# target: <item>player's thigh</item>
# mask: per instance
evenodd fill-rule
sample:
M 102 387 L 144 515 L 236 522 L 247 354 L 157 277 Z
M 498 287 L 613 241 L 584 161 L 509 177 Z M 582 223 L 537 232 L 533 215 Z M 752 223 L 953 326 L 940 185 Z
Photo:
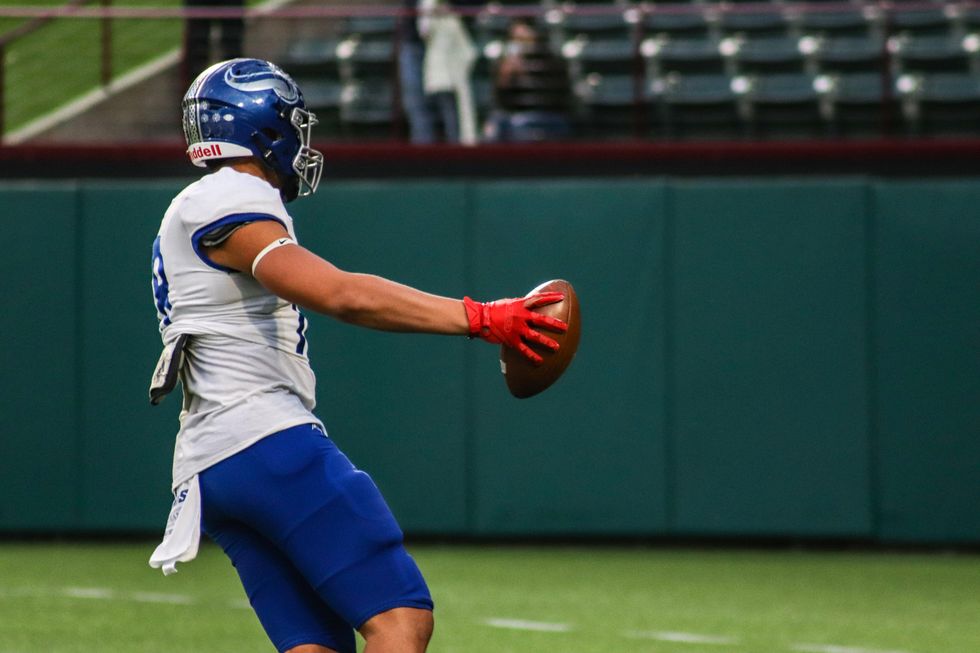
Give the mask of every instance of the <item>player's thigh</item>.
M 417 564 L 404 548 L 402 531 L 376 485 L 369 475 L 355 468 L 329 438 L 321 437 L 303 442 L 292 442 L 291 447 L 314 447 L 316 463 L 294 471 L 289 482 L 280 484 L 280 505 L 287 505 L 294 516 L 282 515 L 286 529 L 278 543 L 324 600 L 353 626 L 358 627 L 373 616 L 393 608 L 402 607 L 432 610 L 431 596 Z
M 431 597 L 417 565 L 404 548 L 402 532 L 373 480 L 365 473 L 356 469 L 341 451 L 317 429 L 306 424 L 271 435 L 202 474 L 202 494 L 212 485 L 231 515 L 261 533 L 288 557 L 322 599 L 351 626 L 357 627 L 376 614 L 398 607 L 432 609 Z
M 355 642 L 352 627 L 325 604 L 290 561 L 269 541 L 246 525 L 230 520 L 218 518 L 209 512 L 205 493 L 204 527 L 209 536 L 222 547 L 236 568 L 250 603 L 264 629 L 278 651 L 291 651 L 298 653 L 333 651 L 340 653 L 355 653 Z M 296 648 L 304 646 L 321 646 L 322 648 Z

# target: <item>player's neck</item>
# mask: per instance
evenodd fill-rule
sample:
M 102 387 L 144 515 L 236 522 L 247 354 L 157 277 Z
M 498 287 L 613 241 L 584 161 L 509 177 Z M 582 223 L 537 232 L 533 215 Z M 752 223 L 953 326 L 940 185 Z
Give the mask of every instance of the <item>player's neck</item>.
M 252 159 L 245 159 L 233 162 L 228 166 L 237 171 L 255 176 L 266 181 L 275 188 L 279 188 L 278 181 L 274 172 L 256 160 Z

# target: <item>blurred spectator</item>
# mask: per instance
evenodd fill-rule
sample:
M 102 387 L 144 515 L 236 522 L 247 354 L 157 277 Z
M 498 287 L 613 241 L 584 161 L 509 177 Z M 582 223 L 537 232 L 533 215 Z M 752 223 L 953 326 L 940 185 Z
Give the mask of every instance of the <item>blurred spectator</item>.
M 424 91 L 433 97 L 442 119 L 447 142 L 472 145 L 477 143 L 476 114 L 470 79 L 470 75 L 477 56 L 477 51 L 460 17 L 451 10 L 444 0 L 420 0 L 419 7 L 418 30 L 425 43 L 423 69 Z
M 572 102 L 572 88 L 565 63 L 552 52 L 546 38 L 525 20 L 516 20 L 510 25 L 507 41 L 504 45 L 494 78 L 495 109 L 484 127 L 485 140 L 500 142 L 511 141 L 561 140 L 570 134 L 570 114 Z
M 186 22 L 184 72 L 184 88 L 188 87 L 201 71 L 212 63 L 243 56 L 244 21 L 242 17 L 214 19 L 210 18 L 188 18 Z M 232 8 L 243 9 L 245 0 L 184 0 L 185 7 L 189 9 L 220 8 Z M 211 39 L 213 26 L 219 31 L 217 57 L 211 58 Z
M 399 47 L 399 77 L 402 103 L 409 125 L 411 142 L 417 144 L 427 144 L 435 142 L 435 118 L 430 100 L 426 95 L 423 86 L 423 66 L 425 47 L 418 30 L 418 22 L 416 18 L 416 0 L 403 0 L 403 7 L 406 11 L 399 21 L 400 40 Z

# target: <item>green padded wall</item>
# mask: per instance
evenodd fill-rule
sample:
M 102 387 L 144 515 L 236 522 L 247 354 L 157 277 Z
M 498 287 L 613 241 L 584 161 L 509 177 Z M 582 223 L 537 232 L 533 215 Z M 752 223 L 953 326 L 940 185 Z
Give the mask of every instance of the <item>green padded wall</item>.
M 180 184 L 143 184 L 136 188 L 91 183 L 80 190 L 79 219 L 82 236 L 79 246 L 81 283 L 80 302 L 80 362 L 83 372 L 79 421 L 83 436 L 80 463 L 83 523 L 90 529 L 159 529 L 166 523 L 171 497 L 169 493 L 174 437 L 178 429 L 179 392 L 155 408 L 148 403 L 147 388 L 161 347 L 150 282 L 151 247 L 163 215 Z
M 472 347 L 476 440 L 472 524 L 475 532 L 496 534 L 549 533 L 657 533 L 666 529 L 663 359 L 663 263 L 664 183 L 656 181 L 532 183 L 513 182 L 481 183 L 474 190 L 474 292 L 484 299 L 524 293 L 541 281 L 564 276 L 575 286 L 581 304 L 583 333 L 579 351 L 566 376 L 542 395 L 518 401 L 508 394 L 497 363 L 498 349 Z
M 875 306 L 878 460 L 880 481 L 880 535 L 890 540 L 980 541 L 980 344 L 980 181 L 879 183 L 874 186 L 876 203 Z
M 674 484 L 676 529 L 681 533 L 836 536 L 867 536 L 871 531 L 866 364 L 866 191 L 861 182 L 825 182 L 736 180 L 676 183 L 672 193 L 670 334 L 671 422 L 675 456 Z
M 0 377 L 0 413 L 3 423 L 0 450 L 0 530 L 41 530 L 78 527 L 80 506 L 77 461 L 82 441 L 77 426 L 80 405 L 77 386 L 80 381 L 77 289 L 79 282 L 77 199 L 75 186 L 67 184 L 7 185 L 0 192 L 0 213 L 6 245 L 0 261 L 1 290 L 0 329 L 5 344 L 0 349 L 3 373 Z
M 468 344 L 463 339 L 371 332 L 313 315 L 308 332 L 311 359 L 318 376 L 318 413 L 332 436 L 355 463 L 373 475 L 404 528 L 415 532 L 466 532 L 466 507 L 467 403 L 465 397 L 464 353 Z M 290 206 L 300 240 L 342 269 L 378 274 L 440 295 L 461 296 L 465 290 L 464 264 L 467 199 L 464 185 L 437 183 L 364 183 L 339 185 L 325 184 L 314 197 Z
M 980 340 L 979 181 L 888 182 L 850 179 L 427 181 L 325 183 L 316 196 L 290 205 L 301 241 L 342 268 L 379 274 L 438 294 L 486 299 L 523 294 L 540 281 L 561 276 L 573 281 L 583 306 L 583 339 L 576 362 L 554 388 L 530 400 L 510 398 L 499 370 L 496 347 L 464 339 L 377 333 L 311 315 L 310 352 L 318 378 L 318 413 L 351 459 L 374 476 L 407 532 L 455 535 L 580 535 L 777 536 L 951 543 L 980 541 Z M 149 250 L 163 212 L 182 182 L 2 184 L 0 212 L 11 244 L 0 261 L 4 377 L 0 384 L 4 434 L 0 442 L 0 532 L 161 531 L 169 506 L 169 470 L 180 402 L 173 396 L 157 409 L 148 405 L 145 388 L 160 347 L 149 282 Z

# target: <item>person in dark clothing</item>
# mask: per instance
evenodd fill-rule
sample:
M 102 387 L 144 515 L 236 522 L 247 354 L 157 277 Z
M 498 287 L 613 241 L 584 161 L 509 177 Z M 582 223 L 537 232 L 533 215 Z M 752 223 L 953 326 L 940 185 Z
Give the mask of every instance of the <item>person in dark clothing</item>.
M 510 26 L 506 43 L 496 69 L 494 81 L 494 94 L 495 110 L 484 129 L 487 140 L 500 141 L 556 140 L 567 137 L 570 130 L 569 114 L 571 110 L 572 98 L 571 83 L 565 63 L 553 54 L 545 38 L 527 21 L 516 20 Z
M 402 4 L 404 12 L 399 21 L 399 78 L 402 104 L 409 126 L 411 142 L 415 144 L 429 144 L 435 142 L 434 112 L 429 100 L 424 93 L 422 73 L 425 49 L 424 44 L 418 31 L 416 18 L 417 0 L 403 0 Z

